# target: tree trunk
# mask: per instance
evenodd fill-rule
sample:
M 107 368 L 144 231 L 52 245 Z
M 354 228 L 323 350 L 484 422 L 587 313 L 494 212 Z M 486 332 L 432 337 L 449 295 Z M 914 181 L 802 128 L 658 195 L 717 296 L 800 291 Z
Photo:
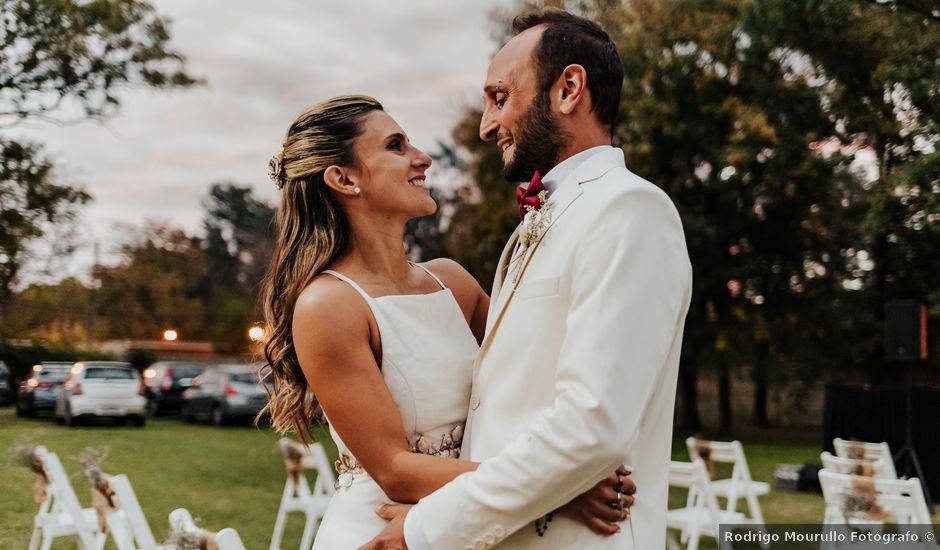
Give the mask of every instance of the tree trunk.
M 757 347 L 757 352 L 753 372 L 754 394 L 752 423 L 755 427 L 762 428 L 766 428 L 770 426 L 767 410 L 768 401 L 769 375 L 769 370 L 768 366 L 769 358 L 769 342 L 758 342 Z
M 730 436 L 732 432 L 732 410 L 730 374 L 725 353 L 719 353 L 718 357 L 719 379 L 718 377 L 719 409 L 719 428 L 721 436 Z
M 701 431 L 702 427 L 698 409 L 697 372 L 697 364 L 693 361 L 687 361 L 680 362 L 680 369 L 679 373 L 680 381 L 680 388 L 682 399 L 682 420 L 679 427 L 679 431 L 683 433 L 696 433 Z

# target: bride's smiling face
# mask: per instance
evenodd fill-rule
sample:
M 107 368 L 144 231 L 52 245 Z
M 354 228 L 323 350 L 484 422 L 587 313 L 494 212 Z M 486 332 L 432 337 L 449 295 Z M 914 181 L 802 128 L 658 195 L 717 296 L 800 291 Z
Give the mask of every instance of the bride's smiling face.
M 406 134 L 390 115 L 382 111 L 373 111 L 363 122 L 363 131 L 355 141 L 354 149 L 357 162 L 351 173 L 355 178 L 361 191 L 357 201 L 371 210 L 388 214 L 400 213 L 410 217 L 418 217 L 433 214 L 437 207 L 426 186 L 425 173 L 432 163 L 431 158 L 411 144 Z

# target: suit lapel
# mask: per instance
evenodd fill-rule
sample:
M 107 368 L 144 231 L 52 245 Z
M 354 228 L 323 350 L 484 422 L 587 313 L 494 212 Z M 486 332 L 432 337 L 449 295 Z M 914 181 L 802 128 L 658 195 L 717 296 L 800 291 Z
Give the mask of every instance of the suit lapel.
M 553 204 L 549 223 L 536 241 L 530 244 L 522 253 L 521 258 L 517 259 L 519 266 L 509 265 L 512 254 L 518 240 L 522 225 L 518 226 L 510 238 L 501 256 L 494 283 L 493 293 L 498 293 L 493 299 L 488 316 L 487 328 L 475 366 L 479 366 L 504 315 L 506 309 L 511 301 L 536 250 L 551 228 L 570 206 L 581 194 L 581 184 L 600 178 L 612 169 L 625 166 L 623 151 L 617 147 L 594 155 L 585 161 L 563 180 L 547 202 Z

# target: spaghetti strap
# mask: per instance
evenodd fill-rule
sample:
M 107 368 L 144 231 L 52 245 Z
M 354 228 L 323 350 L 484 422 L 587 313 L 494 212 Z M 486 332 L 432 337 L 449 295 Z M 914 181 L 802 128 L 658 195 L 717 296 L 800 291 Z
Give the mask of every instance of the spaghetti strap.
M 443 282 L 432 272 L 422 265 L 412 262 L 408 262 L 413 266 L 420 268 L 433 278 L 438 284 L 442 289 L 447 289 Z
M 370 303 L 374 300 L 371 296 L 362 289 L 358 284 L 348 277 L 338 272 L 331 270 L 324 270 L 323 273 L 327 273 L 347 283 L 355 289 L 359 293 L 360 293 L 365 300 Z

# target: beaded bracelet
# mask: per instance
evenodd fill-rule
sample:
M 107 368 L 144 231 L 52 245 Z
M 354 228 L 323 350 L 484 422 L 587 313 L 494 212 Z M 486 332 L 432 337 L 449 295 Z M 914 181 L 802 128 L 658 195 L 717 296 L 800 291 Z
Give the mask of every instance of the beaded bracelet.
M 535 519 L 535 525 L 536 531 L 539 537 L 542 537 L 547 530 L 549 523 L 553 520 L 555 512 L 553 511 L 547 514 L 543 518 Z

